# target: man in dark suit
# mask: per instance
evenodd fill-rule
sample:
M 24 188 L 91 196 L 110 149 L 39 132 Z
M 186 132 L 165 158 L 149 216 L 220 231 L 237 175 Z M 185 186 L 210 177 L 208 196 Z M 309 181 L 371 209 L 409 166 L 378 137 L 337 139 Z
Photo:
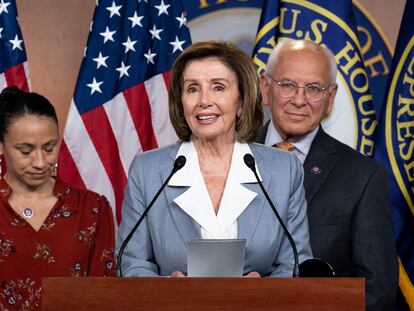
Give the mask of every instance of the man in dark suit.
M 271 120 L 263 127 L 257 141 L 270 146 L 279 143 L 285 149 L 292 150 L 303 164 L 305 176 L 304 183 L 308 205 L 307 211 L 310 233 L 310 241 L 314 256 L 329 261 L 338 277 L 363 277 L 366 281 L 366 310 L 391 310 L 398 289 L 398 265 L 390 211 L 388 181 L 387 173 L 376 161 L 359 153 L 325 133 L 320 125 L 321 120 L 330 113 L 338 87 L 336 83 L 336 63 L 332 52 L 310 41 L 292 41 L 280 42 L 269 58 L 266 72 L 261 78 L 261 89 L 264 105 L 270 106 Z

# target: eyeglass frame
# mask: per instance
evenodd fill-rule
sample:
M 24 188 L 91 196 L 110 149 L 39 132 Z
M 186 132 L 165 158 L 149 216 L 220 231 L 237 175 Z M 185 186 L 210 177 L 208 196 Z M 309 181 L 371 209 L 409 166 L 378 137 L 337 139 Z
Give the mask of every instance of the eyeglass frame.
M 265 75 L 268 77 L 276 83 L 278 87 L 278 91 L 279 91 L 281 97 L 286 98 L 292 98 L 297 95 L 297 93 L 299 88 L 303 88 L 304 90 L 304 95 L 308 101 L 318 101 L 322 99 L 325 91 L 329 89 L 329 88 L 332 84 L 327 85 L 329 86 L 325 86 L 315 83 L 311 83 L 304 86 L 299 86 L 295 81 L 289 80 L 278 80 L 276 79 L 272 76 L 268 74 Z M 296 89 L 295 93 L 291 96 L 283 96 L 280 91 L 280 84 L 283 82 L 291 82 L 295 84 L 296 85 Z M 317 86 L 321 89 L 322 93 L 321 97 L 317 99 L 310 99 L 306 94 L 306 88 L 313 85 L 313 86 Z

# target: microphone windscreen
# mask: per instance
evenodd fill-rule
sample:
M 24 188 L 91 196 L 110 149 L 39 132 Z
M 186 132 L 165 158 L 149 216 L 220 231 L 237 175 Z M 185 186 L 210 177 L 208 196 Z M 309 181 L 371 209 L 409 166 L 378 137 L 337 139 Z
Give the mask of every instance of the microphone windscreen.
M 335 275 L 334 269 L 332 267 L 328 262 L 319 258 L 313 258 L 306 260 L 299 265 L 300 277 L 334 277 Z
M 255 170 L 255 160 L 253 156 L 251 154 L 247 153 L 248 154 L 245 154 L 243 158 L 245 163 L 250 169 Z
M 186 161 L 186 157 L 182 155 L 179 155 L 181 156 L 177 157 L 174 163 L 174 169 L 177 170 L 181 169 L 185 165 Z

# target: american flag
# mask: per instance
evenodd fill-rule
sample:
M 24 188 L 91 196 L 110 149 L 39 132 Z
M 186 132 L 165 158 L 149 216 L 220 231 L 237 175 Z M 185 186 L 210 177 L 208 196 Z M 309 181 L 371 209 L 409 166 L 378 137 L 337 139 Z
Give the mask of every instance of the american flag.
M 130 164 L 135 154 L 178 141 L 169 120 L 168 103 L 169 71 L 174 60 L 191 42 L 185 13 L 182 2 L 178 0 L 102 0 L 97 2 L 89 36 L 67 120 L 58 163 L 58 174 L 62 179 L 80 187 L 84 187 L 105 195 L 114 209 L 117 220 L 119 221 L 124 189 Z
M 6 87 L 15 85 L 21 89 L 27 91 L 29 90 L 29 75 L 26 55 L 21 32 L 18 21 L 16 4 L 14 0 L 7 1 L 3 0 L 0 0 L 0 91 Z M 5 173 L 5 165 L 3 160 L 1 169 L 2 175 Z

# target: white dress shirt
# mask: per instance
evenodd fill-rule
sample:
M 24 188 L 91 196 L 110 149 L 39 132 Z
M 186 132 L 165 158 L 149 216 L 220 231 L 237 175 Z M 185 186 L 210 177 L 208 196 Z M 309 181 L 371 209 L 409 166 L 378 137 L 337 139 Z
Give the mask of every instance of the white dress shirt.
M 309 152 L 312 142 L 318 131 L 319 125 L 311 132 L 305 135 L 294 141 L 288 141 L 296 148 L 292 151 L 298 158 L 302 165 L 305 161 L 306 157 Z M 276 143 L 283 141 L 283 139 L 273 124 L 273 120 L 271 118 L 268 128 L 265 141 L 265 145 L 270 146 L 274 145 Z
M 253 173 L 244 163 L 243 156 L 247 153 L 252 153 L 247 143 L 243 143 L 235 142 L 231 163 L 225 187 L 217 215 L 216 215 L 206 186 L 200 168 L 197 152 L 192 141 L 188 142 L 183 142 L 176 156 L 184 155 L 187 158 L 186 165 L 173 176 L 168 184 L 172 186 L 189 186 L 189 189 L 173 200 L 175 203 L 201 226 L 201 236 L 205 239 L 214 239 L 237 238 L 237 219 L 240 215 L 258 194 L 244 187 L 241 183 L 253 183 L 257 182 Z

